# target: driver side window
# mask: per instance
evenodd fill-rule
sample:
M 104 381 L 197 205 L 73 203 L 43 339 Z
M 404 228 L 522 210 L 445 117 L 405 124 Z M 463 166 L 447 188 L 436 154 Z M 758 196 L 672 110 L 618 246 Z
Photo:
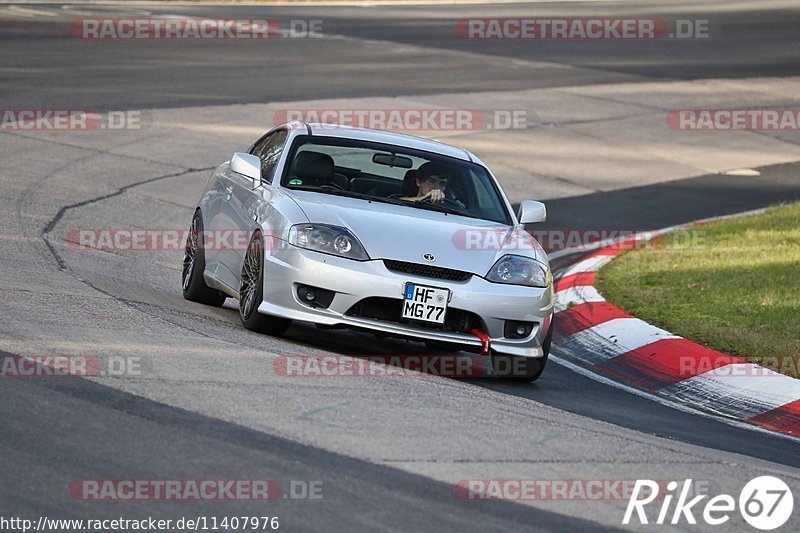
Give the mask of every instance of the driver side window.
M 273 179 L 275 169 L 285 144 L 288 134 L 287 130 L 278 130 L 259 141 L 254 147 L 252 153 L 260 158 L 262 163 L 262 180 L 267 183 L 271 183 Z

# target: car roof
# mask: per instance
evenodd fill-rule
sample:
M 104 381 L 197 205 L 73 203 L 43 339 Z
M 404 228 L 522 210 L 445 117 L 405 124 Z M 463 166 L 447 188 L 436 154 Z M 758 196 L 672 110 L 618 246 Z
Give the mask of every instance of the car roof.
M 307 128 L 312 136 L 322 136 L 371 141 L 400 146 L 443 155 L 466 161 L 478 162 L 477 158 L 466 150 L 436 141 L 400 133 L 341 125 L 317 123 L 303 123 Z

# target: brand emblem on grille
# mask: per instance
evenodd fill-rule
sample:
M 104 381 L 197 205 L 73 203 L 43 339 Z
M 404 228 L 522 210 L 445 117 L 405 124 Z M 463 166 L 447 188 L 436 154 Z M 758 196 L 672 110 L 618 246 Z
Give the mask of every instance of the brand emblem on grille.
M 423 255 L 423 259 L 427 261 L 431 262 L 435 260 L 435 256 L 433 254 L 427 253 Z

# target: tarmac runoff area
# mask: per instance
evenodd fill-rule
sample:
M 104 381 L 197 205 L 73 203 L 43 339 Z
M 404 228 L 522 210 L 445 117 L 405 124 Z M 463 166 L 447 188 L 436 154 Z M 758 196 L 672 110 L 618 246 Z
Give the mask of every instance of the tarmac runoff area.
M 97 129 L 90 131 L 2 131 L 0 153 L 5 163 L 0 178 L 2 185 L 2 299 L 6 317 L 0 349 L 13 354 L 92 353 L 100 357 L 141 357 L 147 372 L 135 379 L 94 378 L 97 383 L 157 402 L 452 484 L 471 478 L 607 479 L 636 478 L 712 480 L 715 492 L 738 493 L 745 481 L 769 471 L 783 478 L 798 493 L 800 477 L 795 469 L 734 454 L 661 439 L 462 382 L 427 378 L 384 381 L 289 382 L 269 372 L 274 358 L 292 351 L 312 355 L 328 353 L 311 342 L 267 338 L 242 330 L 232 309 L 209 309 L 181 300 L 179 290 L 181 251 L 79 252 L 64 241 L 71 229 L 100 227 L 181 228 L 186 226 L 211 168 L 248 146 L 273 124 L 275 115 L 297 109 L 382 110 L 448 109 L 479 110 L 492 117 L 499 111 L 526 111 L 525 128 L 412 131 L 472 150 L 491 167 L 515 202 L 527 198 L 550 200 L 800 160 L 797 131 L 689 131 L 671 128 L 666 119 L 674 109 L 789 108 L 800 91 L 800 78 L 618 84 L 521 91 L 210 106 L 140 111 L 140 129 Z M 624 501 L 560 502 L 556 511 L 618 527 Z M 269 410 L 252 400 L 257 394 L 269 395 Z M 527 501 L 529 505 L 554 510 L 553 502 Z M 537 461 L 527 462 L 534 444 Z

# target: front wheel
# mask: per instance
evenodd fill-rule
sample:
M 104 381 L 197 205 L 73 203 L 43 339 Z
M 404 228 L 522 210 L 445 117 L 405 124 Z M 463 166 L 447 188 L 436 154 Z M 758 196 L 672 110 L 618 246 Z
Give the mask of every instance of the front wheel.
M 263 299 L 264 254 L 263 249 L 263 238 L 261 232 L 256 232 L 251 239 L 246 252 L 242 268 L 239 295 L 239 314 L 241 323 L 249 330 L 276 336 L 282 335 L 292 323 L 289 319 L 259 314 L 258 308 Z

